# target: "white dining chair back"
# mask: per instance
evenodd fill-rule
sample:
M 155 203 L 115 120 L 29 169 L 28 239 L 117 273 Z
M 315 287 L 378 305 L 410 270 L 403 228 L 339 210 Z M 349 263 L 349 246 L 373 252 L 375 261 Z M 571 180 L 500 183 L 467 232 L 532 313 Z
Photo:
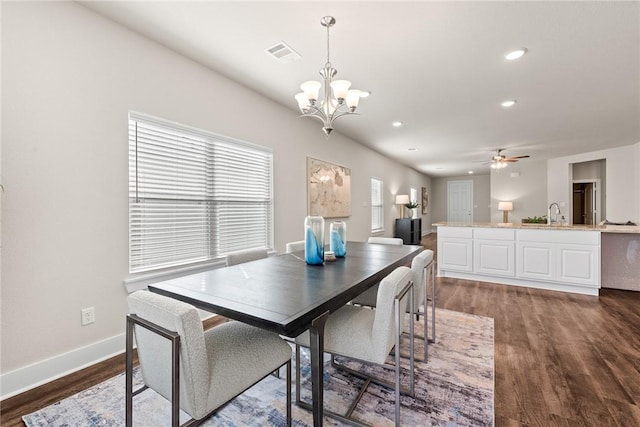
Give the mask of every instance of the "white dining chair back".
M 401 238 L 379 237 L 369 237 L 368 239 L 368 243 L 380 244 L 395 245 L 399 245 L 399 246 L 404 244 L 403 240 Z
M 286 243 L 285 248 L 285 252 L 288 253 L 303 251 L 305 248 L 305 242 L 306 241 L 302 240 L 300 241 L 290 242 Z
M 230 266 L 248 262 L 269 257 L 267 249 L 263 248 L 258 248 L 254 249 L 251 249 L 233 252 L 226 255 L 226 266 Z
M 378 290 L 378 283 L 376 285 L 368 289 L 362 293 L 352 300 L 352 304 L 371 307 L 375 307 Z M 403 240 L 400 238 L 378 237 L 368 237 L 368 243 L 390 245 L 400 246 L 403 245 Z

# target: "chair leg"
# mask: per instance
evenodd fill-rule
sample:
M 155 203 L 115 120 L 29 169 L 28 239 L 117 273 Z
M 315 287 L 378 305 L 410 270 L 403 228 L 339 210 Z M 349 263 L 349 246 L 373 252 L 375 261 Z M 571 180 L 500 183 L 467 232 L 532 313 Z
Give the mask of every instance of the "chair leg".
M 430 269 L 431 271 L 432 296 L 432 342 L 435 343 L 436 341 L 436 305 L 435 307 L 436 301 L 436 288 L 435 265 L 435 261 L 432 261 Z M 426 312 L 426 306 L 425 309 Z
M 125 392 L 126 396 L 125 401 L 125 423 L 126 427 L 132 427 L 132 415 L 133 407 L 132 403 L 133 397 L 133 320 L 127 317 L 126 322 L 126 388 Z
M 373 427 L 361 423 L 353 419 L 349 418 L 363 394 L 366 388 L 371 381 L 369 379 L 361 388 L 357 397 L 352 404 L 345 416 L 331 411 L 325 408 L 323 410 L 323 415 L 356 427 Z M 313 409 L 312 405 L 307 402 L 301 400 L 300 385 L 300 346 L 296 343 L 296 405 L 302 408 L 312 411 Z M 332 354 L 332 363 L 334 363 L 334 355 Z
M 286 400 L 287 398 L 286 407 L 286 417 L 287 427 L 291 427 L 292 423 L 292 408 L 291 389 L 292 383 L 291 379 L 292 373 L 291 364 L 291 360 L 289 360 L 286 365 Z
M 295 366 L 296 382 L 296 405 L 300 405 L 301 401 L 300 395 L 301 396 L 300 390 L 301 384 L 300 374 L 301 376 L 300 361 L 300 347 L 297 343 L 296 345 L 295 352 L 295 362 L 296 368 Z

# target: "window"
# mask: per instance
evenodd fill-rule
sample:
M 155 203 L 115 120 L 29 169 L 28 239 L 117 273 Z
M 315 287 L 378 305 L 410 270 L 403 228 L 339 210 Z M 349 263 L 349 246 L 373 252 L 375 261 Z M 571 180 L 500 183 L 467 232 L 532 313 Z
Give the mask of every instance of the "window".
M 136 113 L 129 114 L 129 254 L 130 274 L 213 261 L 237 250 L 262 247 L 270 249 L 272 245 L 272 154 L 270 150 L 178 124 Z
M 383 182 L 375 178 L 371 178 L 371 206 L 372 210 L 371 225 L 371 232 L 377 232 L 384 231 L 383 212 Z

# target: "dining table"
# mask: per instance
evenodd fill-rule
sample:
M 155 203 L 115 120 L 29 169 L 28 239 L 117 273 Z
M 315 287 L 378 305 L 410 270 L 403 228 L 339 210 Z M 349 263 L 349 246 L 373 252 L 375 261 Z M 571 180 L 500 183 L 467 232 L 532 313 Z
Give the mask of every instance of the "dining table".
M 346 256 L 320 265 L 308 265 L 304 258 L 304 251 L 273 255 L 266 258 L 232 266 L 212 269 L 148 285 L 150 291 L 189 303 L 200 309 L 293 338 L 308 330 L 310 334 L 310 347 L 313 425 L 317 427 L 323 425 L 323 373 L 324 327 L 329 316 L 361 293 L 373 286 L 399 266 L 408 265 L 416 254 L 422 251 L 422 246 L 406 245 L 401 246 L 348 241 Z

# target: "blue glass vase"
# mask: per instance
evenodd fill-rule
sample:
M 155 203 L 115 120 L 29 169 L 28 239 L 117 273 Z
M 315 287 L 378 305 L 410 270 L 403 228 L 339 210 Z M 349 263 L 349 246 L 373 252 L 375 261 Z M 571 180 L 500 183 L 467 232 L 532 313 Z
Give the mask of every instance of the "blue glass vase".
M 322 265 L 324 262 L 324 218 L 321 216 L 307 216 L 305 219 L 305 260 L 308 265 Z
M 330 224 L 330 250 L 334 252 L 337 258 L 341 258 L 346 256 L 346 246 L 347 242 L 346 229 L 346 223 L 343 221 L 335 221 Z

